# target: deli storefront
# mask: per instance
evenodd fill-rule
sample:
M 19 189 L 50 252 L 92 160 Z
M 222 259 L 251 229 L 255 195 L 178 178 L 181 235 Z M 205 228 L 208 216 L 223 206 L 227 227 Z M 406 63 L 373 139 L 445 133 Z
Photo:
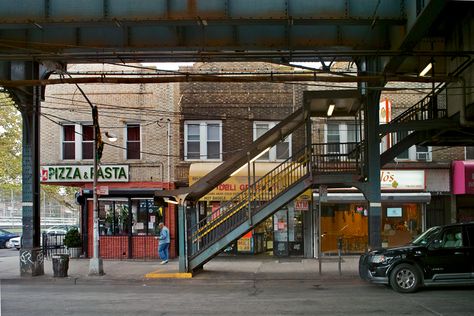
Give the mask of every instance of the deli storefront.
M 301 256 L 305 255 L 304 243 L 304 231 L 310 231 L 311 222 L 308 218 L 310 206 L 311 191 L 309 190 L 296 199 L 283 207 L 272 216 L 265 221 L 225 250 L 226 253 L 239 254 L 253 254 L 266 253 L 270 255 L 283 256 Z M 193 221 L 201 220 L 215 211 L 234 196 L 248 189 L 248 177 L 247 168 L 243 170 L 239 171 L 199 200 L 198 204 L 196 217 Z M 190 186 L 219 165 L 219 163 L 194 163 L 190 165 L 189 180 Z M 277 166 L 279 163 L 261 162 L 255 162 L 255 175 L 252 174 L 252 182 L 267 173 Z
M 430 202 L 431 194 L 426 189 L 425 170 L 381 170 L 381 183 L 382 221 L 381 230 L 382 246 L 389 247 L 404 245 L 425 230 L 426 204 Z M 346 254 L 366 252 L 368 245 L 368 211 L 367 202 L 362 194 L 355 191 L 344 191 L 334 189 L 320 198 L 318 191 L 313 193 L 316 211 L 320 212 L 317 203 L 321 203 L 320 214 L 321 235 L 319 249 L 322 255 L 329 254 L 336 254 L 338 250 L 338 240 L 342 240 L 342 253 Z M 317 235 L 314 242 L 318 245 Z
M 173 183 L 153 182 L 149 181 L 131 182 L 129 176 L 129 165 L 101 165 L 98 174 L 98 184 L 97 188 L 98 200 L 99 237 L 100 257 L 106 259 L 158 259 L 157 247 L 158 243 L 155 237 L 158 233 L 158 224 L 163 221 L 169 229 L 171 237 L 170 258 L 176 257 L 177 253 L 176 230 L 176 217 L 175 206 L 171 204 L 160 207 L 154 205 L 154 193 L 158 190 L 173 189 Z M 88 165 L 54 165 L 54 166 L 41 166 L 41 178 L 42 184 L 49 184 L 80 187 L 80 190 L 76 196 L 76 201 L 80 206 L 80 228 L 83 239 L 83 254 L 87 257 L 92 256 L 93 246 L 93 193 L 92 189 L 93 167 Z

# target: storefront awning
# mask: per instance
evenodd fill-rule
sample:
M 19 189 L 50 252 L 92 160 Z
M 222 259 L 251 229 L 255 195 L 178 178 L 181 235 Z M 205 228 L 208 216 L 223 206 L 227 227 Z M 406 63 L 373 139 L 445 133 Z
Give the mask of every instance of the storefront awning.
M 382 202 L 387 202 L 426 203 L 430 202 L 431 198 L 431 194 L 427 192 L 419 192 L 415 193 L 382 193 L 381 196 Z M 362 193 L 327 193 L 327 203 L 356 203 L 365 202 L 366 200 Z M 319 199 L 319 193 L 313 193 L 314 198 L 317 202 Z

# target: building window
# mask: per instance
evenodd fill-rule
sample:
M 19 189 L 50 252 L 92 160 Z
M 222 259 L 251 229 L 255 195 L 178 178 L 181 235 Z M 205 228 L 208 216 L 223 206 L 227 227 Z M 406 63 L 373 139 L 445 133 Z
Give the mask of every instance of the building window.
M 258 161 L 280 161 L 288 159 L 291 155 L 292 150 L 291 145 L 291 134 L 282 141 L 278 143 L 273 147 L 266 153 L 259 157 Z M 279 123 L 277 122 L 262 122 L 256 121 L 258 122 L 254 122 L 254 141 L 260 137 L 273 127 Z
M 63 128 L 62 152 L 62 159 L 65 160 L 74 160 L 76 159 L 75 154 L 75 125 L 64 125 Z
M 221 160 L 222 158 L 221 151 L 222 153 L 222 125 L 220 121 L 185 121 L 184 126 L 185 141 L 184 156 L 185 160 Z
M 99 201 L 99 231 L 100 235 L 129 235 L 129 220 L 130 216 L 129 211 L 128 201 L 120 201 Z
M 82 127 L 82 159 L 93 159 L 93 153 L 94 137 L 93 133 L 94 129 L 92 125 L 85 125 L 83 126 Z
M 78 124 L 74 125 L 63 125 L 62 142 L 62 160 L 78 160 L 93 159 L 93 151 L 94 139 L 93 130 L 94 130 L 92 125 L 83 125 Z
M 348 121 L 342 122 L 334 122 L 328 121 L 326 124 L 326 143 L 328 143 L 327 148 L 327 154 L 341 155 L 350 153 L 357 145 L 358 140 L 358 136 L 359 130 L 355 122 Z M 335 159 L 339 159 L 339 157 L 332 157 Z
M 465 153 L 466 158 L 464 159 L 469 160 L 473 160 L 474 158 L 474 147 L 472 146 L 468 147 L 466 147 L 466 155 Z
M 155 206 L 153 200 L 149 199 L 141 199 L 137 200 L 132 200 L 132 235 L 158 235 L 158 225 L 160 222 L 164 222 L 164 208 Z
M 126 159 L 140 159 L 141 146 L 140 131 L 140 125 L 138 124 L 127 124 L 126 131 L 127 138 L 126 141 Z

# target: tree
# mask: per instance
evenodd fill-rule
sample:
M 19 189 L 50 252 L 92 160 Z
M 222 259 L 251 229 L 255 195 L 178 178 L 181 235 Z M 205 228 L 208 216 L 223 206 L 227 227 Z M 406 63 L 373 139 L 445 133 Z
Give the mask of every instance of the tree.
M 14 103 L 7 93 L 0 92 L 0 188 L 5 189 L 13 189 L 18 190 L 21 186 L 22 142 L 22 124 L 21 115 L 18 110 L 14 107 Z
M 0 90 L 0 190 L 17 192 L 21 191 L 22 169 L 22 122 L 21 113 L 15 108 L 15 104 L 8 94 Z M 75 188 L 66 188 L 58 186 L 43 186 L 41 190 L 45 191 L 47 196 L 72 209 L 76 207 L 73 205 Z

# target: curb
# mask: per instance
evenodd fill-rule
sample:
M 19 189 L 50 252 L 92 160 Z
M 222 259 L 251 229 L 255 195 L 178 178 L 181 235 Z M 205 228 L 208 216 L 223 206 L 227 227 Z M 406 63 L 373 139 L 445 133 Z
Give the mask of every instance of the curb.
M 160 272 L 160 270 L 145 274 L 145 278 L 148 279 L 188 279 L 192 278 L 192 273 L 183 273 L 175 272 L 177 273 Z

